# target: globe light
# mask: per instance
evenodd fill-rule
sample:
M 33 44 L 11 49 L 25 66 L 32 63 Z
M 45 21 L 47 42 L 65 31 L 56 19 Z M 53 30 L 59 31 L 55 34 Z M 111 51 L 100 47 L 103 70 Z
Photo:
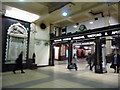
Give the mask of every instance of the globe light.
M 62 14 L 63 16 L 67 16 L 68 14 L 68 13 L 64 11 Z

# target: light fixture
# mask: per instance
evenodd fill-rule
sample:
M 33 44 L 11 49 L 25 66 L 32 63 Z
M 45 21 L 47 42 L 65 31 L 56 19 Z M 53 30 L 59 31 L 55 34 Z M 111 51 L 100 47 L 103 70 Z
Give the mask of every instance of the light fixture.
M 89 49 L 89 47 L 84 47 L 85 49 Z
M 20 0 L 18 1 L 23 2 L 25 0 Z
M 93 21 L 90 21 L 89 24 L 93 24 Z
M 77 25 L 72 26 L 75 28 L 77 28 Z
M 77 23 L 72 27 L 77 28 L 79 24 L 79 23 Z
M 11 7 L 13 8 L 6 10 L 5 16 L 10 17 L 21 20 L 29 22 L 33 22 L 38 19 L 40 18 L 40 16 L 26 11 L 15 8 Z
M 62 14 L 63 16 L 67 16 L 68 14 L 65 10 Z

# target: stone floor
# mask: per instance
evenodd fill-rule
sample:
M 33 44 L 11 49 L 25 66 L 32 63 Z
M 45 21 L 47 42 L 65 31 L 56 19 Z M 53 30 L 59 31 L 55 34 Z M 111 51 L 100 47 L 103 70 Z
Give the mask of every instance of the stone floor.
M 107 68 L 108 72 L 103 74 L 98 74 L 93 72 L 95 71 L 90 71 L 87 67 L 86 69 L 86 64 L 87 62 L 83 60 L 80 60 L 78 64 L 79 69 L 78 70 L 78 71 L 73 70 L 69 71 L 66 67 L 68 65 L 64 64 L 67 62 L 60 62 L 56 61 L 55 64 L 57 65 L 53 66 L 43 67 L 39 67 L 39 68 L 35 70 L 31 70 L 27 69 L 23 71 L 25 71 L 25 74 L 21 74 L 20 71 L 16 71 L 16 74 L 14 74 L 11 72 L 6 72 L 2 73 L 2 87 L 5 88 L 117 88 L 119 87 L 118 78 L 119 74 L 115 73 L 113 73 L 113 70 L 108 67 L 110 66 L 108 63 Z

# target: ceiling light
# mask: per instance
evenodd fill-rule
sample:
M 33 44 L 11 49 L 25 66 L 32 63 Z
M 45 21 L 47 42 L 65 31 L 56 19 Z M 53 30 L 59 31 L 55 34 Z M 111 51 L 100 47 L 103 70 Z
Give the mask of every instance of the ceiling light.
M 68 14 L 68 13 L 64 11 L 62 14 L 63 16 L 67 16 Z
M 93 21 L 92 21 L 90 22 L 89 23 L 89 24 L 93 24 Z
M 25 0 L 20 0 L 18 1 L 23 2 Z
M 77 25 L 72 26 L 75 28 L 77 28 Z
M 90 49 L 88 47 L 84 47 L 86 49 Z
M 15 8 L 10 8 L 12 9 L 6 10 L 5 16 L 11 17 L 17 19 L 29 22 L 33 22 L 38 19 L 39 19 L 40 16 L 37 15 L 26 11 Z

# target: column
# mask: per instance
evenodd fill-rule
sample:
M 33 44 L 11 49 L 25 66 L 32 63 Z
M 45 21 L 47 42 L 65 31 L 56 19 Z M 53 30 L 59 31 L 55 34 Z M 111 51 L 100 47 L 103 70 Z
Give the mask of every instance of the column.
M 54 48 L 53 41 L 54 43 L 53 39 L 51 42 L 50 40 L 50 57 L 49 62 L 49 66 L 54 66 Z
M 70 40 L 69 44 L 68 53 L 68 68 L 69 70 L 69 65 L 71 65 L 72 61 L 72 42 Z
M 95 46 L 93 45 L 91 45 L 91 53 L 93 54 L 95 51 Z
M 110 39 L 113 37 L 109 36 L 107 37 L 106 38 L 106 55 L 113 53 L 112 52 L 112 47 L 111 49 L 112 43 L 112 41 Z M 108 41 L 108 39 L 109 39 L 109 40 Z
M 111 42 L 112 44 L 111 40 L 107 40 L 107 39 L 111 39 L 113 37 L 109 36 L 107 37 L 106 38 L 106 47 L 107 45 L 106 50 L 106 55 L 111 54 L 112 53 L 112 49 L 111 48 L 112 45 Z M 105 26 L 110 26 L 110 18 L 111 17 L 108 16 L 104 17 Z
M 94 43 L 96 43 L 95 48 L 95 73 L 103 73 L 102 70 L 102 51 L 101 42 L 100 38 L 96 38 L 96 42 Z

